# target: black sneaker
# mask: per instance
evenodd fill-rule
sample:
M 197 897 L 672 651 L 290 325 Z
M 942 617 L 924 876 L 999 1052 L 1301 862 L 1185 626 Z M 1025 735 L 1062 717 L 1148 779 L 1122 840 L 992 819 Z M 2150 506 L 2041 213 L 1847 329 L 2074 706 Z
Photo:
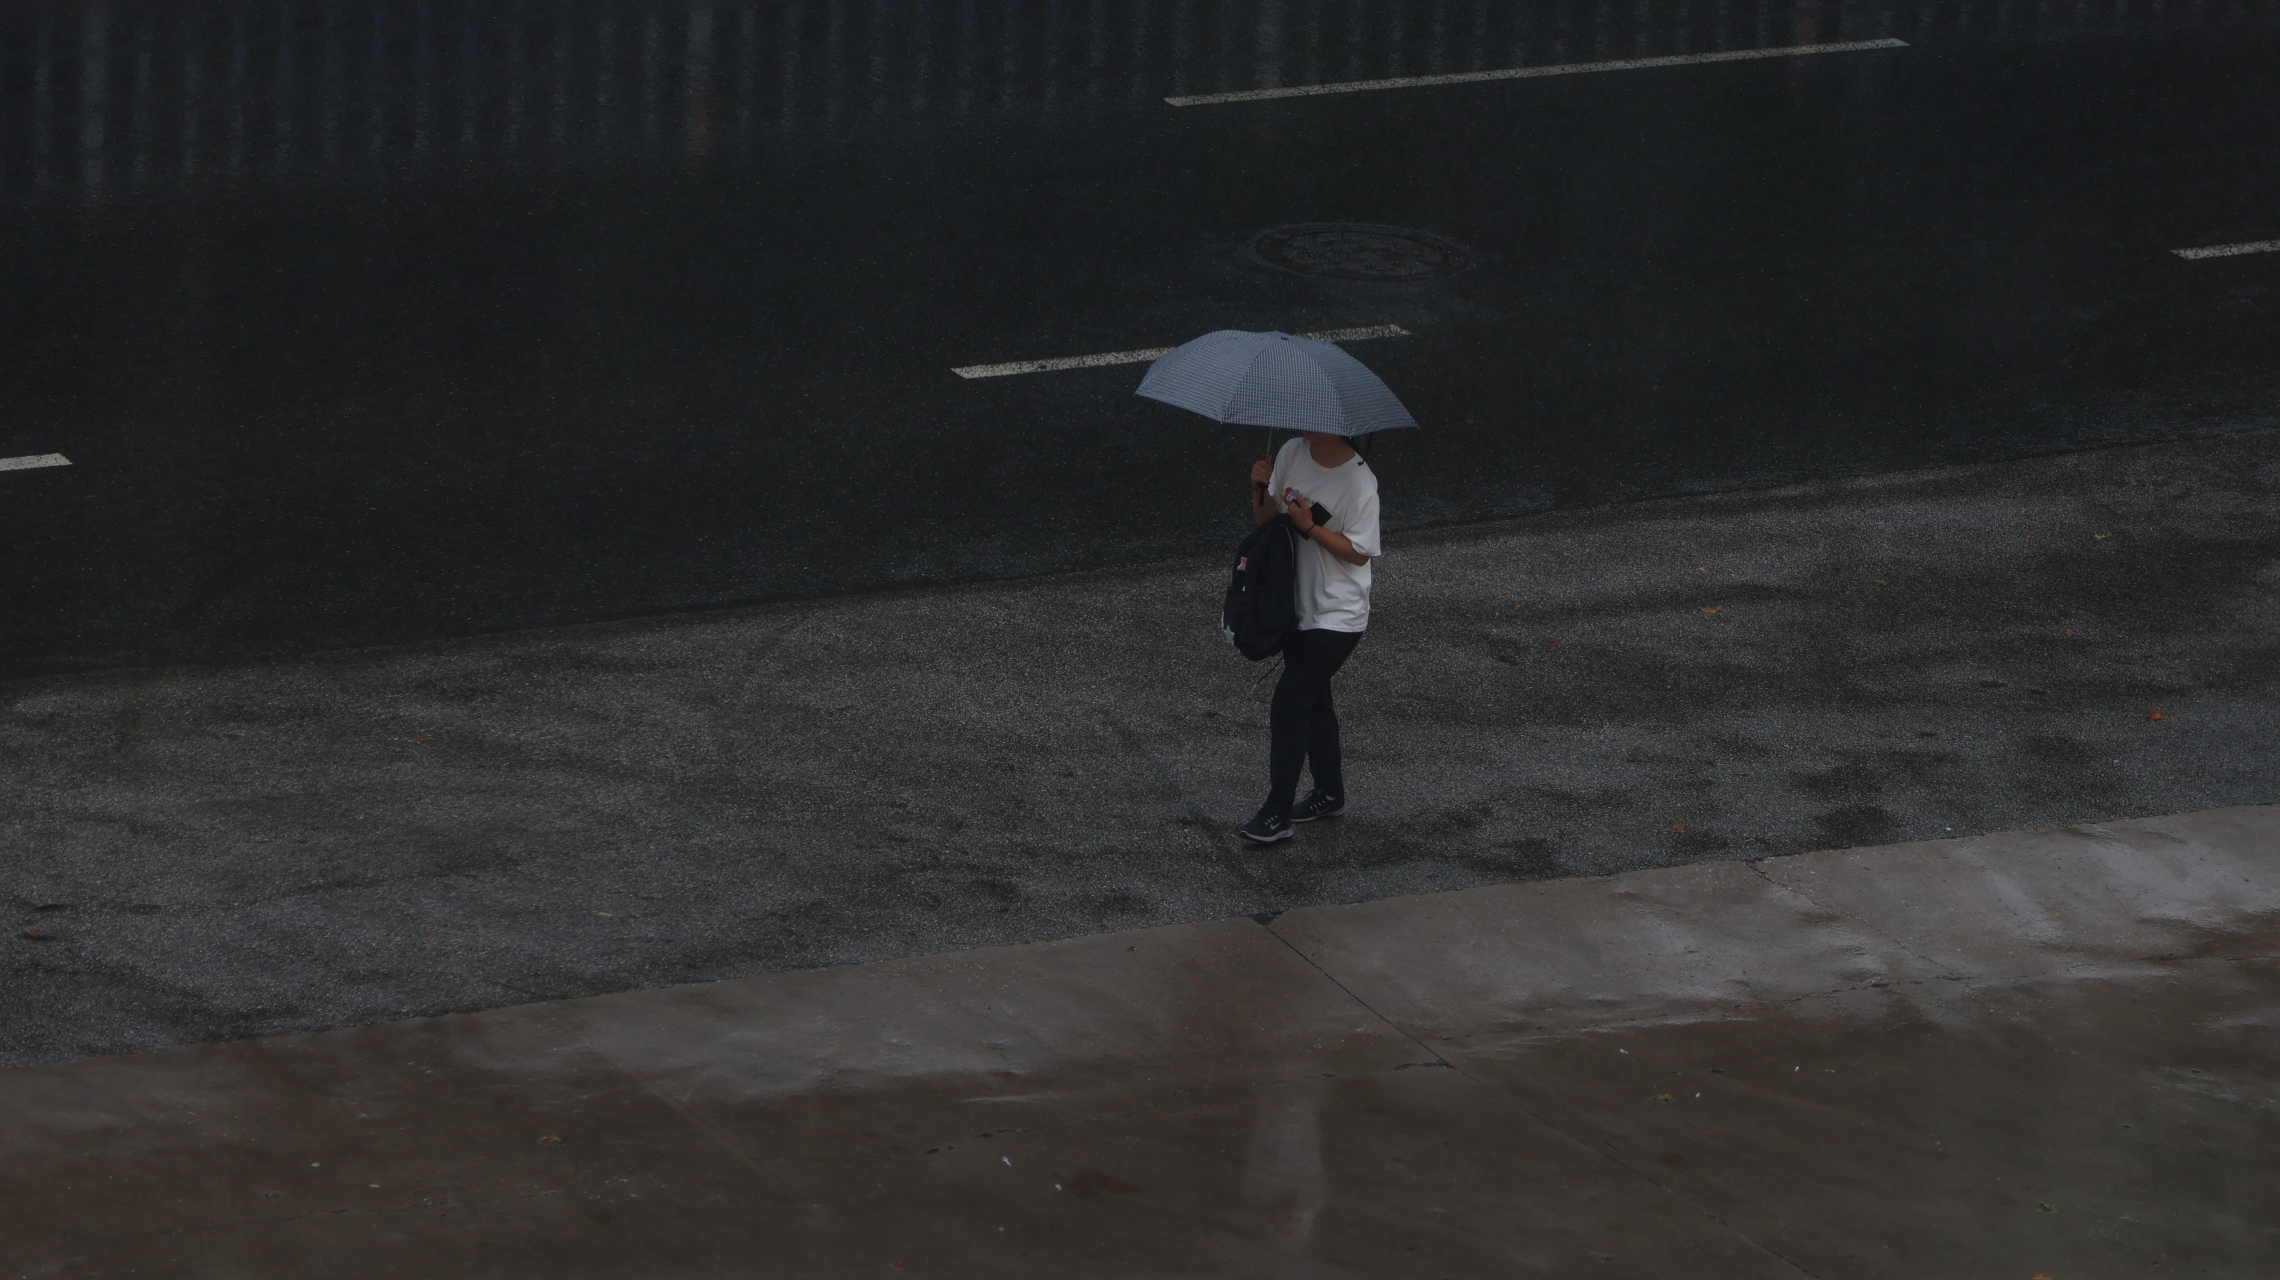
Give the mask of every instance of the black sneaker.
M 1345 806 L 1342 798 L 1325 795 L 1318 789 L 1312 791 L 1302 800 L 1295 805 L 1289 819 L 1294 823 L 1313 821 L 1319 818 L 1329 818 L 1341 815 Z
M 1263 808 L 1257 815 L 1239 830 L 1238 834 L 1253 843 L 1268 844 L 1292 838 L 1295 834 L 1289 820 L 1279 813 Z

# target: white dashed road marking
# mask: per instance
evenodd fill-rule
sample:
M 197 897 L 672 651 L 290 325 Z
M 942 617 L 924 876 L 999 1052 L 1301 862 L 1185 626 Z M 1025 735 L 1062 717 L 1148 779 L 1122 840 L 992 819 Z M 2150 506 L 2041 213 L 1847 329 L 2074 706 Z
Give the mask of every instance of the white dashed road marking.
M 972 379 L 1150 362 L 1169 353 L 1177 348 L 1166 347 L 1051 359 L 959 367 L 951 370 L 962 378 Z M 1384 325 L 1316 332 L 1296 336 L 1327 342 L 1343 342 L 1412 335 L 1399 325 Z
M 73 465 L 66 456 L 59 454 L 44 454 L 4 458 L 0 458 L 0 471 L 24 470 L 42 468 L 68 466 Z
M 2271 252 L 2280 252 L 2280 239 L 2193 248 L 2173 249 L 2173 253 L 2182 258 L 2190 260 Z
M 1825 43 L 1694 54 L 1536 66 L 1485 71 L 1357 81 L 1209 94 L 1166 97 L 1166 103 L 1181 107 L 1543 77 L 1793 57 L 1909 47 L 1906 42 L 1892 37 L 1873 40 Z

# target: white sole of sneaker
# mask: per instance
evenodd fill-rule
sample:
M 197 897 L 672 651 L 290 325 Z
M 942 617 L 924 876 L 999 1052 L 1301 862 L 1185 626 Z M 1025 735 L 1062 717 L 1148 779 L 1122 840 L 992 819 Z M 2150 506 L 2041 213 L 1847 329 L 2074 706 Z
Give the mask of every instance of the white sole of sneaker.
M 1255 844 L 1263 845 L 1270 844 L 1293 838 L 1295 833 L 1290 828 L 1286 828 L 1277 834 L 1266 836 L 1256 836 L 1245 830 L 1240 830 L 1236 833 L 1243 838 Z

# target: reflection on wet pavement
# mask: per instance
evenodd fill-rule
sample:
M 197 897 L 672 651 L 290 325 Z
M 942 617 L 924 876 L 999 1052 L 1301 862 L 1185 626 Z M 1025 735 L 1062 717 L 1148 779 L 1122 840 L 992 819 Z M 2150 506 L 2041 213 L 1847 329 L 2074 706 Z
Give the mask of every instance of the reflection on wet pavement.
M 717 1270 L 746 1274 L 1404 1276 L 1890 1276 L 2268 1273 L 2280 1214 L 2280 876 L 2273 809 L 2252 808 L 2049 832 L 1478 890 L 913 959 L 15 1071 L 0 1078 L 0 1262 L 19 1274 L 665 1275 Z

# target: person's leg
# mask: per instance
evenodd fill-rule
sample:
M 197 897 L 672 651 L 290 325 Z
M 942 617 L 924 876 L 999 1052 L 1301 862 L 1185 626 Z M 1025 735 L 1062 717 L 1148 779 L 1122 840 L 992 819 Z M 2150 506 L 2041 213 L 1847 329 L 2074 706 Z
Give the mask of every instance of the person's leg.
M 1307 761 L 1315 789 L 1329 796 L 1343 799 L 1345 795 L 1339 734 L 1331 679 L 1355 649 L 1363 633 L 1323 632 L 1313 633 L 1323 638 L 1316 645 L 1316 663 L 1321 669 L 1321 691 L 1309 720 L 1306 741 Z
M 1317 638 L 1338 633 L 1303 630 L 1294 632 L 1283 652 L 1284 670 L 1275 688 L 1271 710 L 1270 790 L 1266 808 L 1287 819 L 1308 750 L 1310 733 L 1317 703 L 1326 692 L 1330 672 L 1335 670 L 1335 661 L 1325 664 L 1325 647 Z
M 1343 796 L 1342 762 L 1338 734 L 1338 724 L 1334 707 L 1334 691 L 1326 685 L 1308 726 L 1307 743 L 1307 767 L 1315 790 L 1334 797 Z

